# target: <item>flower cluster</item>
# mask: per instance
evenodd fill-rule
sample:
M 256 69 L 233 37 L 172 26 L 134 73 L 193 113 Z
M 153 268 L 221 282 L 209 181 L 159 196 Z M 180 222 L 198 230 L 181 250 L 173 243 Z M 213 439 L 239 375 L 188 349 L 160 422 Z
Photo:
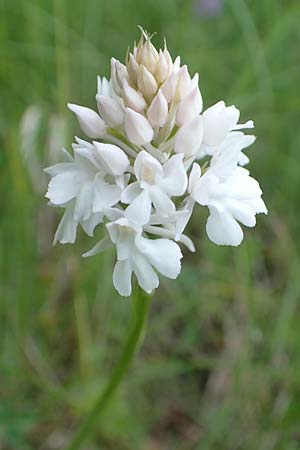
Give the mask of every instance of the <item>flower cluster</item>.
M 217 244 L 238 246 L 244 237 L 240 223 L 248 227 L 254 227 L 257 213 L 267 213 L 259 184 L 243 166 L 249 161 L 243 150 L 254 142 L 255 136 L 243 134 L 242 129 L 253 128 L 253 121 L 238 125 L 240 112 L 235 106 L 227 107 L 222 100 L 204 111 L 202 99 L 198 84 L 198 74 L 191 77 L 186 65 L 181 65 L 179 56 L 173 61 L 166 46 L 158 52 L 151 42 L 151 37 L 142 30 L 140 41 L 129 54 L 125 65 L 112 57 L 110 80 L 98 77 L 97 101 L 98 113 L 86 107 L 71 104 L 67 105 L 75 114 L 83 131 L 92 142 L 76 138 L 73 147 L 73 156 L 63 149 L 64 161 L 45 169 L 51 178 L 46 196 L 52 205 L 63 207 L 65 211 L 57 230 L 54 241 L 64 243 L 75 243 L 78 224 L 91 237 L 97 225 L 104 223 L 108 234 L 83 256 L 94 255 L 112 244 L 116 245 L 117 260 L 113 275 L 114 286 L 122 296 L 129 296 L 132 290 L 131 283 L 133 271 L 140 286 L 148 293 L 159 285 L 158 273 L 172 279 L 176 278 L 180 272 L 182 255 L 179 244 L 184 244 L 193 252 L 194 246 L 190 238 L 183 233 L 196 204 L 208 207 L 209 213 L 206 225 L 207 236 Z

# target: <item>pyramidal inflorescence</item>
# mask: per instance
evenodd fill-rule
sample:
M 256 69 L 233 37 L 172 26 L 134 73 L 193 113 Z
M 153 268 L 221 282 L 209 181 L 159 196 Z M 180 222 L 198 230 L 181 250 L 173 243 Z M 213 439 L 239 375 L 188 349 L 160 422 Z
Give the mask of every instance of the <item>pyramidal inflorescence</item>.
M 179 56 L 173 61 L 165 43 L 164 49 L 156 50 L 149 35 L 142 30 L 140 41 L 127 56 L 125 65 L 112 57 L 110 80 L 98 77 L 97 102 L 98 112 L 85 107 L 72 104 L 67 105 L 77 118 L 82 130 L 90 140 L 75 138 L 72 155 L 63 149 L 63 161 L 44 170 L 51 176 L 46 196 L 52 205 L 63 207 L 65 211 L 57 230 L 54 242 L 75 243 L 78 224 L 89 236 L 93 236 L 95 227 L 103 223 L 107 232 L 106 236 L 83 256 L 91 256 L 102 251 L 112 244 L 116 246 L 117 260 L 113 274 L 114 286 L 122 296 L 131 295 L 131 281 L 133 272 L 139 284 L 147 293 L 159 286 L 158 273 L 174 280 L 180 272 L 182 255 L 179 244 L 187 246 L 190 251 L 195 251 L 193 241 L 184 233 L 195 206 L 207 207 L 209 211 L 206 227 L 208 237 L 217 244 L 238 246 L 244 237 L 240 223 L 248 227 L 254 227 L 257 213 L 267 213 L 259 184 L 244 167 L 249 161 L 243 150 L 255 141 L 254 135 L 244 134 L 243 129 L 253 128 L 253 122 L 238 124 L 240 113 L 235 106 L 227 107 L 222 100 L 204 111 L 198 73 L 191 77 L 186 65 L 182 65 Z

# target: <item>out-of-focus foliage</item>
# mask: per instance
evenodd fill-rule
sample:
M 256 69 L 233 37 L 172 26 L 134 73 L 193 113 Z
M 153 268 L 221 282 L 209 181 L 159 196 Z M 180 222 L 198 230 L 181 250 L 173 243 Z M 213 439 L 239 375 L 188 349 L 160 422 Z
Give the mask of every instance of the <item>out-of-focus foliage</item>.
M 118 358 L 131 315 L 130 301 L 119 298 L 112 288 L 111 274 L 114 257 L 113 251 L 85 261 L 80 256 L 90 243 L 82 236 L 79 245 L 51 247 L 58 218 L 43 198 L 46 180 L 41 167 L 58 160 L 57 151 L 64 145 L 70 147 L 73 133 L 80 133 L 77 124 L 65 107 L 67 101 L 94 106 L 96 74 L 109 75 L 109 57 L 124 58 L 128 44 L 138 37 L 137 24 L 156 34 L 153 41 L 161 46 L 166 35 L 172 56 L 180 54 L 191 70 L 200 72 L 200 84 L 207 107 L 221 98 L 243 110 L 242 120 L 253 118 L 256 123 L 257 144 L 249 150 L 253 175 L 261 181 L 270 215 L 258 217 L 258 227 L 247 234 L 243 245 L 236 249 L 217 247 L 209 242 L 204 232 L 205 217 L 195 217 L 192 231 L 199 252 L 185 258 L 182 274 L 176 282 L 164 281 L 153 301 L 145 342 L 125 382 L 107 411 L 88 449 L 123 450 L 296 450 L 300 448 L 300 280 L 300 242 L 299 233 L 300 176 L 299 27 L 300 5 L 298 0 L 226 0 L 222 1 L 136 0 L 29 0 L 2 0 L 0 4 L 0 243 L 0 399 L 0 450 L 62 450 L 73 433 L 75 421 L 88 411 L 95 397 L 105 384 Z

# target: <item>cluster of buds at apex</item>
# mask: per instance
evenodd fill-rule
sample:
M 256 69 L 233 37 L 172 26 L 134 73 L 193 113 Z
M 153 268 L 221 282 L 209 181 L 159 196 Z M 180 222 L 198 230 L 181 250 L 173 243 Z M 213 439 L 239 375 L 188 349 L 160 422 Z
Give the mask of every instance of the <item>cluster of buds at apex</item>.
M 105 99 L 105 94 L 97 98 L 100 114 L 107 124 L 121 132 L 135 145 L 153 143 L 162 153 L 167 151 L 171 148 L 166 144 L 171 137 L 176 140 L 176 135 L 180 128 L 192 122 L 202 111 L 202 97 L 198 85 L 198 74 L 191 78 L 186 65 L 180 66 L 180 60 L 179 56 L 173 62 L 165 42 L 164 49 L 156 50 L 148 34 L 142 29 L 140 41 L 127 56 L 125 65 L 114 58 L 111 59 L 111 87 L 114 92 L 107 92 L 109 98 L 114 97 L 112 101 Z M 145 119 L 153 129 L 153 133 L 147 133 L 141 138 L 139 131 L 135 137 L 136 130 L 149 128 L 145 125 Z M 194 142 L 198 138 L 198 144 L 194 151 L 198 150 L 201 145 L 198 129 L 196 129 Z M 193 126 L 188 129 L 193 133 Z M 139 113 L 133 116 L 132 111 Z M 181 143 L 183 138 L 178 137 Z M 190 155 L 190 149 L 186 153 Z M 129 122 L 133 126 L 128 126 Z
M 253 127 L 253 121 L 238 125 L 240 111 L 234 106 L 226 106 L 222 100 L 203 111 L 203 104 L 198 74 L 191 76 L 186 65 L 182 65 L 179 57 L 172 59 L 165 42 L 164 48 L 157 50 L 151 41 L 151 36 L 141 29 L 141 37 L 138 43 L 127 56 L 125 64 L 112 57 L 110 80 L 98 77 L 96 100 L 98 108 L 98 113 L 91 109 L 73 104 L 67 105 L 77 118 L 83 131 L 92 142 L 76 138 L 73 147 L 73 155 L 63 152 L 64 161 L 45 170 L 51 178 L 46 196 L 51 204 L 64 208 L 65 212 L 59 225 L 54 240 L 63 243 L 75 243 L 78 225 L 91 237 L 96 226 L 103 224 L 107 233 L 106 237 L 82 256 L 91 256 L 102 251 L 110 245 L 115 245 L 117 256 L 113 277 L 114 286 L 121 295 L 128 296 L 131 292 L 131 280 L 134 273 L 139 284 L 147 293 L 159 286 L 158 274 L 174 279 L 180 274 L 182 254 L 179 244 L 183 244 L 191 251 L 195 250 L 194 244 L 184 231 L 192 215 L 194 207 L 207 207 L 209 212 L 206 227 L 208 238 L 220 245 L 239 245 L 244 237 L 241 225 L 254 227 L 257 213 L 267 213 L 259 184 L 243 166 L 250 160 L 242 151 L 255 141 L 255 136 L 244 134 L 243 129 Z

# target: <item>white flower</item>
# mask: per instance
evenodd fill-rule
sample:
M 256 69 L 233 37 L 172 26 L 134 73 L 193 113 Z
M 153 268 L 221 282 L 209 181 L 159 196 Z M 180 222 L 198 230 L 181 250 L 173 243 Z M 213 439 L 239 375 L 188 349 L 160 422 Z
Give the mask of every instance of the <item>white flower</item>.
M 118 220 L 107 224 L 107 228 L 111 239 L 116 246 L 117 254 L 117 262 L 114 269 L 113 276 L 113 282 L 115 287 L 120 294 L 124 296 L 129 296 L 132 290 L 131 281 L 133 271 L 135 274 L 139 284 L 146 292 L 151 293 L 159 284 L 159 280 L 157 272 L 169 278 L 176 279 L 180 272 L 182 254 L 178 245 L 174 242 L 168 239 L 163 238 L 154 240 L 143 237 L 140 230 L 126 218 L 122 218 Z
M 152 203 L 156 210 L 162 217 L 166 217 L 175 211 L 175 206 L 170 197 L 175 196 L 180 196 L 185 193 L 187 185 L 187 176 L 184 168 L 182 154 L 172 156 L 163 166 L 152 156 L 145 151 L 143 151 L 138 154 L 134 164 L 134 172 L 137 180 L 129 185 L 122 193 L 122 201 L 129 204 L 124 215 L 136 224 L 146 224 L 150 219 Z
M 246 135 L 240 131 L 230 131 L 227 136 L 220 146 L 215 150 L 215 155 L 219 154 L 220 155 L 224 153 L 230 152 L 231 149 L 238 147 L 238 151 L 237 160 L 238 164 L 242 166 L 246 165 L 249 161 L 249 158 L 241 151 L 243 150 L 251 145 L 255 142 L 256 138 L 254 135 Z
M 94 227 L 102 221 L 105 209 L 114 205 L 120 200 L 122 191 L 121 187 L 124 183 L 123 176 L 129 165 L 129 160 L 123 151 L 114 145 L 97 143 L 94 146 L 79 139 L 79 143 L 73 145 L 74 157 L 69 156 L 69 162 L 59 163 L 44 170 L 52 177 L 46 195 L 52 204 L 67 208 L 65 214 L 59 227 L 56 239 L 63 243 L 74 242 L 78 223 L 84 228 L 88 235 L 92 235 Z
M 239 125 L 238 122 L 240 116 L 240 112 L 234 105 L 226 107 L 224 101 L 220 101 L 203 112 L 203 145 L 205 149 L 205 153 L 209 155 L 213 155 L 216 149 L 225 139 L 230 131 L 245 128 L 253 128 L 253 121 L 248 121 L 247 123 Z
M 236 246 L 240 244 L 243 238 L 243 232 L 239 222 L 248 227 L 253 227 L 256 222 L 255 215 L 259 213 L 267 213 L 266 206 L 261 198 L 262 192 L 257 181 L 253 178 L 249 176 L 249 171 L 243 168 L 237 166 L 237 155 L 232 152 L 223 157 L 213 161 L 211 166 L 201 177 L 201 170 L 199 165 L 194 163 L 190 177 L 189 184 L 189 189 L 192 199 L 203 206 L 208 206 L 210 213 L 206 226 L 207 233 L 210 239 L 217 244 L 222 245 L 231 245 Z

